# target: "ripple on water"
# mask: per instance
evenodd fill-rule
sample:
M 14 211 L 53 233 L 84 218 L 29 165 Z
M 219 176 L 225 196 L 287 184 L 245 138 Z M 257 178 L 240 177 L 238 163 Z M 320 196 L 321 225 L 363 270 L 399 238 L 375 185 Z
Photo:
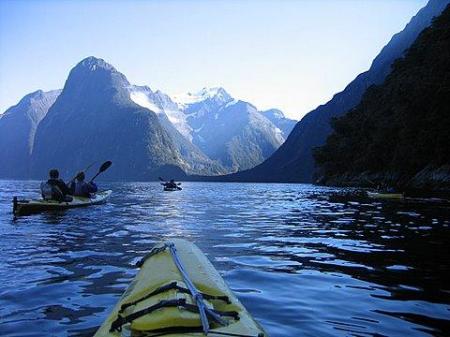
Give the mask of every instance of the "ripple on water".
M 179 193 L 163 193 L 158 183 L 122 183 L 100 184 L 115 190 L 110 202 L 102 206 L 11 220 L 11 195 L 37 196 L 37 182 L 0 182 L 0 336 L 91 336 L 137 272 L 134 265 L 159 240 L 177 237 L 194 241 L 207 255 L 254 317 L 267 329 L 271 336 L 395 336 L 450 335 L 450 319 L 449 210 L 428 205 L 417 208 L 409 204 L 369 201 L 352 194 L 353 190 L 289 184 L 233 184 L 183 183 L 184 189 Z

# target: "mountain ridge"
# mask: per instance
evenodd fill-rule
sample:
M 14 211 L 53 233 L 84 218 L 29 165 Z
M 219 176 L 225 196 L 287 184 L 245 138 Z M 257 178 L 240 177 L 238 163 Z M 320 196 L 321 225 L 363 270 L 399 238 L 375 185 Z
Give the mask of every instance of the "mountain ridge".
M 103 60 L 92 57 L 88 57 L 76 65 L 70 72 L 62 92 L 39 125 L 36 136 L 35 150 L 31 157 L 31 177 L 40 177 L 45 176 L 49 168 L 54 166 L 60 168 L 61 173 L 65 175 L 73 173 L 74 167 L 82 168 L 89 161 L 111 159 L 115 165 L 105 174 L 105 178 L 131 180 L 147 179 L 160 173 L 162 166 L 178 177 L 184 176 L 184 172 L 190 172 L 188 163 L 184 160 L 167 132 L 161 125 L 155 112 L 138 105 L 131 100 L 127 89 L 130 85 L 125 76 Z
M 96 152 L 87 146 L 94 148 L 104 140 L 94 136 L 94 124 L 101 129 L 105 136 L 113 145 L 115 140 L 105 134 L 121 133 L 126 123 L 115 123 L 116 130 L 110 129 L 106 132 L 106 126 L 111 122 L 111 118 L 119 118 L 119 113 L 113 117 L 109 110 L 129 110 L 131 115 L 136 114 L 138 110 L 142 110 L 141 123 L 151 125 L 156 136 L 163 145 L 156 146 L 160 152 L 167 151 L 171 155 L 165 156 L 155 153 L 149 159 L 148 166 L 171 165 L 177 178 L 190 174 L 222 175 L 232 170 L 254 166 L 269 156 L 283 141 L 273 142 L 273 138 L 278 138 L 278 131 L 275 126 L 268 128 L 266 124 L 272 123 L 262 115 L 260 123 L 244 124 L 240 125 L 242 133 L 239 137 L 229 138 L 230 144 L 224 147 L 237 154 L 232 156 L 225 152 L 225 162 L 230 165 L 225 168 L 221 158 L 210 158 L 192 142 L 195 131 L 186 120 L 194 114 L 192 104 L 202 107 L 200 113 L 210 109 L 208 118 L 217 119 L 218 114 L 229 106 L 241 102 L 231 97 L 222 87 L 204 88 L 195 94 L 191 94 L 190 104 L 182 105 L 187 110 L 180 110 L 179 103 L 174 102 L 170 96 L 158 90 L 154 91 L 148 86 L 138 86 L 130 84 L 126 77 L 113 66 L 102 59 L 91 56 L 80 61 L 70 72 L 63 89 L 54 91 L 54 100 L 48 105 L 44 115 L 33 124 L 33 134 L 25 130 L 21 138 L 32 137 L 31 146 L 27 156 L 0 171 L 0 176 L 9 177 L 19 162 L 26 164 L 27 169 L 13 176 L 19 178 L 36 178 L 46 175 L 47 166 L 61 167 L 62 174 L 68 174 L 70 170 L 82 168 L 88 159 L 81 149 L 87 148 L 88 157 L 100 156 L 110 160 L 115 155 L 110 151 Z M 131 177 L 126 177 L 126 169 L 122 163 L 122 167 L 110 170 L 104 178 L 133 179 L 150 179 L 149 175 L 133 173 Z M 1 148 L 14 149 L 15 138 L 9 135 L 0 141 Z M 69 156 L 59 146 L 70 148 L 71 156 L 75 156 L 72 168 L 63 158 Z M 0 159 L 7 161 L 12 158 L 11 151 L 0 154 Z M 249 103 L 243 103 L 242 115 L 246 113 L 246 104 L 257 112 L 256 108 Z M 0 116 L 0 125 L 8 119 L 6 114 Z M 80 128 L 78 137 L 72 128 Z M 21 102 L 31 95 L 37 95 L 40 91 L 25 96 Z M 144 133 L 147 140 L 153 139 L 148 133 Z M 275 144 L 268 152 L 267 148 L 271 143 Z M 155 149 L 155 143 L 149 142 L 153 144 L 146 144 Z M 134 143 L 138 144 L 139 140 L 134 137 Z M 269 129 L 269 134 L 260 130 Z M 115 158 L 115 162 L 121 162 L 120 158 Z M 140 155 L 146 157 L 144 150 Z M 107 148 L 107 143 L 100 146 Z M 49 136 L 56 132 L 57 136 Z M 135 135 L 131 131 L 130 138 Z M 146 165 L 140 162 L 141 167 Z M 220 133 L 226 134 L 226 130 Z M 133 152 L 131 148 L 127 152 Z M 195 114 L 199 115 L 198 109 Z
M 25 96 L 15 105 L 6 110 L 4 114 L 0 115 L 0 157 L 2 163 L 0 166 L 0 176 L 10 178 L 20 178 L 28 175 L 30 170 L 29 163 L 34 144 L 36 130 L 39 124 L 62 90 L 54 90 L 46 92 L 38 90 Z
M 448 108 L 450 93 L 450 4 L 440 16 L 435 18 L 432 25 L 424 30 L 402 58 L 397 60 L 392 67 L 392 71 L 387 77 L 383 84 L 369 88 L 358 105 L 344 116 L 332 120 L 333 133 L 329 136 L 325 145 L 315 150 L 315 158 L 319 165 L 320 182 L 335 185 L 383 185 L 394 186 L 402 190 L 410 188 L 445 189 L 450 190 L 450 139 L 449 135 L 450 123 Z
M 262 163 L 252 169 L 220 178 L 225 181 L 284 182 L 312 182 L 314 173 L 315 165 L 312 153 L 313 148 L 324 144 L 331 131 L 330 121 L 332 117 L 339 117 L 358 104 L 363 94 L 370 85 L 381 83 L 390 71 L 391 64 L 398 58 L 402 56 L 404 52 L 412 43 L 423 29 L 430 25 L 432 18 L 440 14 L 450 2 L 449 0 L 430 0 L 410 21 L 401 32 L 394 35 L 387 44 L 375 58 L 369 70 L 360 74 L 340 92 L 334 95 L 331 100 L 308 113 L 298 122 L 286 140 L 272 156 Z

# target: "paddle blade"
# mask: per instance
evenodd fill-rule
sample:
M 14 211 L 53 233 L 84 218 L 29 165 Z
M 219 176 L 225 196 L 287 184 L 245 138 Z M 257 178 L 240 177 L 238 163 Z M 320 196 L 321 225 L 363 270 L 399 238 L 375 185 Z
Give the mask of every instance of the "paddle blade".
M 162 177 L 158 177 L 160 181 L 165 181 Z
M 101 166 L 99 170 L 99 172 L 103 172 L 107 170 L 112 164 L 112 161 L 107 161 L 105 162 L 101 165 Z

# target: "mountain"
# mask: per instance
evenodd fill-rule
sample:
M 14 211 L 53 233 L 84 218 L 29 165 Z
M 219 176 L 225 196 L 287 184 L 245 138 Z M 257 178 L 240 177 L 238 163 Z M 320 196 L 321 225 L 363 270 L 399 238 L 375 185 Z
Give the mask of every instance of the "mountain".
M 262 114 L 269 120 L 278 128 L 281 130 L 283 138 L 287 139 L 292 130 L 295 126 L 297 122 L 296 120 L 291 120 L 293 119 L 286 118 L 282 111 L 277 109 L 268 109 L 270 110 L 261 111 Z
M 333 120 L 333 132 L 328 138 L 326 144 L 316 150 L 315 155 L 322 177 L 321 182 L 336 184 L 387 184 L 402 187 L 450 188 L 450 117 L 448 109 L 450 102 L 450 4 L 442 15 L 435 19 L 431 27 L 425 29 L 403 57 L 393 64 L 391 72 L 383 84 L 369 88 L 358 105 L 343 117 Z
M 20 103 L 3 114 L 0 120 L 0 157 L 5 163 L 0 169 L 0 177 L 27 178 L 42 178 L 50 167 L 58 167 L 65 177 L 95 160 L 112 159 L 115 165 L 103 177 L 111 179 L 148 180 L 164 174 L 179 178 L 188 175 L 220 175 L 255 166 L 271 155 L 284 141 L 285 123 L 290 121 L 278 109 L 260 113 L 251 103 L 235 100 L 222 88 L 205 88 L 197 92 L 176 97 L 176 102 L 159 90 L 153 91 L 147 86 L 138 86 L 130 84 L 124 75 L 103 60 L 91 56 L 82 61 L 71 71 L 63 89 L 45 93 L 39 91 L 26 96 Z
M 192 129 L 187 122 L 185 114 L 180 109 L 177 103 L 176 103 L 166 94 L 158 90 L 154 92 L 147 86 L 139 86 L 133 85 L 129 87 L 130 97 L 136 104 L 147 108 L 155 112 L 159 116 L 165 116 L 170 122 L 187 140 L 192 141 Z
M 192 143 L 210 158 L 219 162 L 230 172 L 251 168 L 260 163 L 271 155 L 284 141 L 281 130 L 249 103 L 232 98 L 224 89 L 220 88 L 204 88 L 198 92 L 174 97 L 180 108 L 185 114 L 187 122 L 192 130 Z
M 307 114 L 295 127 L 283 145 L 268 159 L 260 165 L 250 170 L 241 172 L 223 179 L 242 181 L 273 181 L 296 182 L 312 182 L 315 166 L 312 154 L 313 148 L 323 145 L 331 132 L 330 119 L 341 116 L 354 107 L 359 103 L 364 92 L 372 85 L 382 83 L 391 70 L 391 66 L 394 60 L 402 56 L 404 52 L 413 42 L 424 28 L 430 25 L 432 18 L 440 14 L 448 4 L 450 0 L 430 0 L 427 5 L 418 12 L 401 32 L 393 36 L 389 43 L 385 46 L 374 60 L 369 70 L 359 75 L 341 92 L 335 95 L 330 101 Z
M 185 161 L 189 162 L 192 171 L 199 172 L 206 172 L 209 174 L 225 174 L 226 170 L 217 162 L 210 159 L 192 143 L 192 129 L 186 121 L 186 116 L 179 108 L 177 104 L 173 102 L 169 96 L 159 91 L 153 92 L 148 86 L 133 86 L 129 86 L 130 95 L 130 99 L 137 104 L 153 111 L 156 113 L 162 126 L 169 134 L 177 150 L 182 156 Z
M 5 113 L 0 116 L 0 163 L 0 176 L 6 178 L 22 178 L 28 176 L 30 158 L 33 148 L 36 130 L 38 125 L 47 113 L 49 108 L 55 101 L 62 90 L 57 90 L 46 92 L 39 90 L 23 97 L 18 104 L 8 109 Z
M 145 180 L 154 179 L 159 175 L 167 174 L 174 177 L 182 177 L 187 173 L 196 173 L 209 174 L 209 161 L 205 163 L 203 171 L 195 169 L 202 163 L 197 163 L 194 169 L 188 157 L 184 157 L 170 135 L 162 125 L 156 113 L 133 102 L 130 98 L 130 84 L 124 75 L 103 60 L 89 56 L 72 69 L 61 93 L 39 125 L 36 133 L 35 144 L 31 160 L 31 172 L 33 177 L 40 178 L 45 177 L 49 168 L 58 167 L 65 177 L 73 175 L 74 170 L 83 168 L 92 161 L 111 159 L 115 165 L 104 175 L 109 179 L 126 180 Z

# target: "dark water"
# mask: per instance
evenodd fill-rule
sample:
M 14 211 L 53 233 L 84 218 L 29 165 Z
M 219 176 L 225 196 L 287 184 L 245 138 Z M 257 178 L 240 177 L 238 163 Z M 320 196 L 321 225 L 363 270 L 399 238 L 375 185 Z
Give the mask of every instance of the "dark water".
M 399 336 L 450 335 L 450 212 L 447 208 L 394 202 L 382 203 L 344 195 L 344 190 L 322 188 L 309 185 L 186 183 L 182 192 L 162 192 L 158 183 L 108 184 L 115 192 L 107 205 L 68 211 L 61 214 L 42 214 L 12 221 L 10 200 L 19 190 L 21 195 L 36 196 L 36 183 L 0 181 L 0 336 L 91 336 L 138 270 L 132 266 L 158 239 L 181 237 L 194 241 L 207 255 L 248 309 L 272 336 Z

